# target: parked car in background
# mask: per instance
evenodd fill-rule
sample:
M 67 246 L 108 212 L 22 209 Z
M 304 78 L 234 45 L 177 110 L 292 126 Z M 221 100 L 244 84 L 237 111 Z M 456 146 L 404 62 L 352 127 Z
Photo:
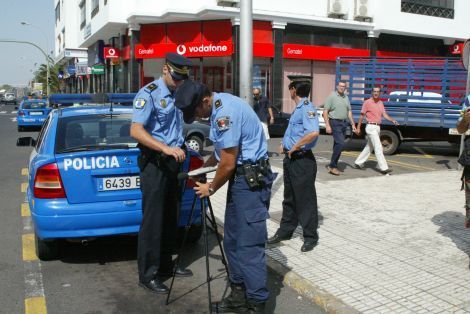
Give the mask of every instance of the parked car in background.
M 5 93 L 4 96 L 3 103 L 7 105 L 16 105 L 17 103 L 16 97 L 14 93 Z
M 283 112 L 280 111 L 280 110 L 273 106 L 272 108 L 274 116 L 274 123 L 268 125 L 268 129 L 270 137 L 283 137 L 288 125 L 291 114 Z
M 132 106 L 120 106 L 113 103 L 66 107 L 53 110 L 49 115 L 36 140 L 29 137 L 18 138 L 17 146 L 34 146 L 29 163 L 29 180 L 26 194 L 34 227 L 37 256 L 42 260 L 48 260 L 60 257 L 60 249 L 65 239 L 74 240 L 86 240 L 106 236 L 137 233 L 142 219 L 140 181 L 137 159 L 139 152 L 136 141 L 130 136 L 130 127 L 132 116 Z M 187 225 L 195 194 L 189 181 L 183 192 L 178 225 L 181 230 Z M 200 207 L 196 207 L 189 231 L 189 240 L 196 241 L 201 235 Z M 186 172 L 201 167 L 204 161 L 197 152 L 189 151 L 182 170 Z M 57 103 L 54 99 L 60 96 L 51 95 L 51 102 Z M 134 97 L 129 97 L 130 105 Z
M 47 101 L 43 100 L 35 99 L 26 99 L 21 102 L 19 107 L 14 108 L 18 110 L 17 113 L 17 128 L 19 133 L 28 129 L 40 129 L 46 119 L 48 115 L 52 109 L 48 105 Z
M 210 126 L 209 122 L 201 121 L 196 121 L 190 124 L 184 124 L 183 133 L 184 134 L 187 147 L 199 153 L 201 153 L 204 147 L 211 145 L 213 145 L 209 138 L 210 130 Z

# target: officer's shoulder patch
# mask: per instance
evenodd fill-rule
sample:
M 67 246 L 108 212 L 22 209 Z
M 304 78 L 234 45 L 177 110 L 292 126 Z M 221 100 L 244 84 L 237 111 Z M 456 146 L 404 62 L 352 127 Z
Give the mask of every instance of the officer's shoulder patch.
M 215 109 L 220 109 L 218 108 L 222 107 L 222 101 L 219 99 L 215 101 Z
M 141 109 L 145 106 L 146 102 L 146 100 L 142 98 L 138 98 L 134 100 L 134 108 L 137 109 Z
M 308 118 L 312 119 L 313 118 L 314 118 L 316 114 L 315 111 L 308 111 L 307 114 Z
M 152 83 L 148 85 L 147 85 L 145 89 L 150 92 L 152 92 L 159 87 L 156 84 Z
M 219 131 L 224 131 L 230 128 L 231 124 L 230 117 L 228 116 L 223 116 L 225 117 L 221 117 L 216 120 L 217 127 Z
M 304 100 L 303 104 L 306 105 L 310 104 L 309 103 L 309 101 L 308 100 Z

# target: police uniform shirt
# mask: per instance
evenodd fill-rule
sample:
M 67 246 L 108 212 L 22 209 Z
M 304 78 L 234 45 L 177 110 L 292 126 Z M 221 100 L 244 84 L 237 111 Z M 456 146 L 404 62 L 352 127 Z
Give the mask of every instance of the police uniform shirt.
M 216 160 L 220 160 L 220 150 L 235 147 L 241 147 L 237 159 L 237 165 L 249 162 L 254 163 L 261 159 L 267 159 L 267 144 L 261 124 L 256 114 L 250 106 L 241 99 L 230 94 L 224 93 L 213 93 L 213 99 L 211 120 L 210 139 L 214 144 Z
M 470 95 L 469 95 L 462 104 L 462 107 L 460 116 L 458 120 L 459 121 L 461 121 L 462 120 L 465 113 L 470 107 Z
M 134 99 L 133 108 L 133 115 L 132 122 L 141 123 L 148 132 L 156 139 L 171 147 L 181 147 L 184 142 L 183 133 L 183 118 L 181 110 L 174 106 L 174 96 L 169 90 L 162 78 L 160 78 L 147 85 L 139 91 Z
M 290 118 L 288 127 L 283 138 L 282 144 L 285 149 L 289 150 L 304 136 L 309 133 L 314 132 L 319 132 L 319 123 L 317 111 L 315 107 L 307 98 L 303 98 L 297 105 L 292 114 Z M 318 137 L 311 142 L 300 148 L 304 151 L 312 149 L 316 144 Z

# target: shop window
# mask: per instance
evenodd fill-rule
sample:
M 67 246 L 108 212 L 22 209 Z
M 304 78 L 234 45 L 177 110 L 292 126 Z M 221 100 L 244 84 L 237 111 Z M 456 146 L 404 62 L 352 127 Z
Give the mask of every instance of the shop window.
M 83 29 L 85 27 L 86 23 L 86 2 L 87 1 L 83 0 L 79 3 L 80 13 L 80 29 Z
M 55 23 L 57 24 L 60 20 L 60 2 L 58 2 L 55 9 Z
M 454 0 L 401 0 L 401 11 L 403 12 L 415 14 L 424 15 L 443 18 L 454 19 Z
M 92 8 L 91 17 L 93 18 L 99 11 L 99 0 L 92 0 Z

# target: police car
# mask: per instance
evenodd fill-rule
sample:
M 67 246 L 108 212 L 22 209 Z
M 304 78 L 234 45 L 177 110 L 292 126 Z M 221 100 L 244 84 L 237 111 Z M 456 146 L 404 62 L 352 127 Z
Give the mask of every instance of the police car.
M 47 101 L 42 99 L 23 99 L 20 105 L 17 109 L 17 127 L 19 132 L 21 132 L 28 128 L 40 128 L 43 124 L 52 109 L 48 105 Z
M 63 239 L 77 240 L 105 236 L 137 233 L 141 222 L 141 195 L 137 159 L 139 152 L 136 141 L 130 136 L 130 127 L 132 116 L 132 106 L 101 104 L 86 105 L 93 101 L 89 95 L 51 95 L 50 102 L 56 104 L 82 103 L 80 106 L 60 107 L 53 110 L 47 118 L 36 140 L 29 137 L 18 138 L 17 146 L 35 146 L 30 156 L 27 196 L 34 226 L 37 255 L 42 260 L 58 259 Z M 187 186 L 182 194 L 182 204 L 179 215 L 179 226 L 183 227 L 187 225 L 195 194 L 191 187 Z M 202 166 L 204 160 L 196 153 L 190 150 L 183 166 L 183 171 L 193 170 Z M 196 207 L 189 235 L 190 239 L 196 240 L 201 236 L 200 210 Z M 107 94 L 109 103 L 132 104 L 132 95 Z

